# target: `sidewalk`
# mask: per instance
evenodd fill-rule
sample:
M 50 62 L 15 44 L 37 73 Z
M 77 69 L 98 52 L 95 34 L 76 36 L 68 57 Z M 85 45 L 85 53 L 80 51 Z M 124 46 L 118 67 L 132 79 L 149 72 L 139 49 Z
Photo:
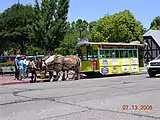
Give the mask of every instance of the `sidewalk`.
M 138 74 L 148 73 L 147 72 L 147 71 L 146 67 L 140 67 L 140 70 Z
M 147 70 L 141 70 L 137 73 L 136 74 L 138 75 L 143 74 L 147 74 Z
M 0 85 L 7 85 L 20 84 L 25 84 L 30 83 L 30 79 L 25 79 L 21 81 L 20 80 L 18 81 L 19 80 L 14 80 L 14 76 L 4 75 L 5 76 L 0 76 Z

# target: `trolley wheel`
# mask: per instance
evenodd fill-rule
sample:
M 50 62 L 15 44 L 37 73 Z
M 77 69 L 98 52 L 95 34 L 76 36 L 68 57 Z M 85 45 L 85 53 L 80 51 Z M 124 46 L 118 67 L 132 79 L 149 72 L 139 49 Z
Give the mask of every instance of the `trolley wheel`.
M 80 78 L 80 74 L 78 74 L 77 76 L 76 74 L 75 80 L 79 80 Z
M 156 75 L 156 73 L 149 71 L 148 73 L 150 77 L 155 77 Z

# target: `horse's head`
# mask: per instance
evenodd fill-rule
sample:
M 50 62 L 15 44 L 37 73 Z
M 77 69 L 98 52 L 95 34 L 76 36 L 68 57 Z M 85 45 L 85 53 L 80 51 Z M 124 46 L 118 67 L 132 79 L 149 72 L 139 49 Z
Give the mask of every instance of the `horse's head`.
M 56 58 L 62 55 L 53 55 L 49 57 L 45 60 L 43 60 L 42 66 L 44 67 L 48 67 L 53 64 Z
M 55 60 L 56 56 L 57 55 L 53 55 L 49 57 L 45 60 L 43 60 L 43 65 L 41 66 L 45 67 L 43 66 L 48 66 Z

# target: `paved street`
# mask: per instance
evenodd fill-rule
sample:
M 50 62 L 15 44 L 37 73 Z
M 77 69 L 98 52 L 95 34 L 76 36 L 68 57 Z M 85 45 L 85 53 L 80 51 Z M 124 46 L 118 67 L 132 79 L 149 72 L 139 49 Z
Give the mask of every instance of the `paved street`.
M 100 78 L 88 79 L 84 79 L 77 81 L 54 82 L 52 83 L 42 83 L 28 84 L 16 85 L 0 86 L 0 120 L 160 120 L 160 77 L 152 78 L 148 78 L 147 74 L 142 75 L 123 76 Z M 140 105 L 148 105 L 152 106 L 152 110 L 140 110 Z M 122 110 L 122 105 L 128 105 L 128 110 Z M 133 111 L 132 105 L 137 105 L 138 109 Z

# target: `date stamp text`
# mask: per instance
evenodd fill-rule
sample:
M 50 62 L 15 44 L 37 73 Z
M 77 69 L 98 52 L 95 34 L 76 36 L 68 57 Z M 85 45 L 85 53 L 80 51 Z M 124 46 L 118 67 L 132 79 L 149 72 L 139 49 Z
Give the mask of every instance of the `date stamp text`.
M 135 110 L 140 111 L 148 111 L 153 109 L 152 105 L 122 105 L 122 110 L 132 110 L 137 111 Z

